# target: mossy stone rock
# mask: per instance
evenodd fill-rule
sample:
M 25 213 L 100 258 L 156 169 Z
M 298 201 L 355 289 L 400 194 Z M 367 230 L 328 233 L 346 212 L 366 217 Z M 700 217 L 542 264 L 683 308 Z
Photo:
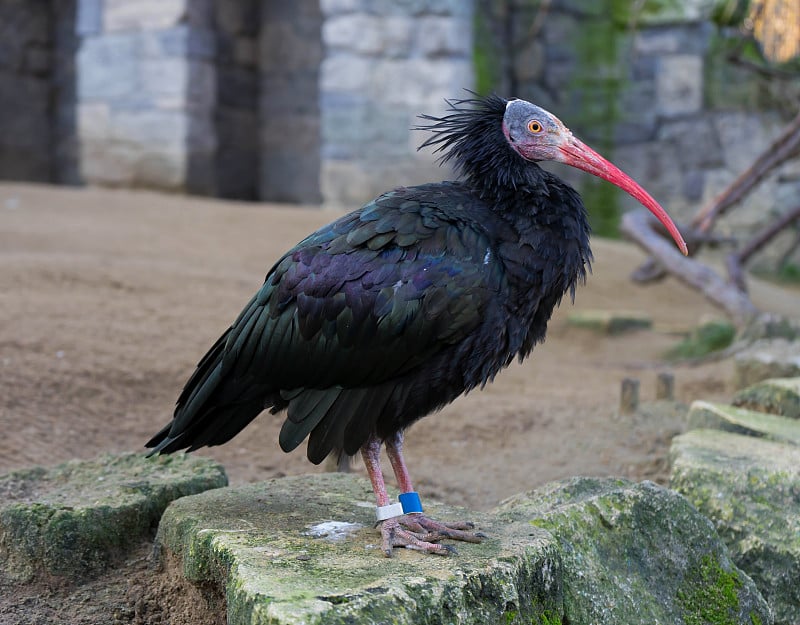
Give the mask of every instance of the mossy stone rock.
M 736 406 L 767 413 L 800 420 L 800 376 L 790 378 L 778 378 L 768 379 L 741 390 L 733 397 L 732 404 Z
M 747 624 L 771 622 L 769 609 L 750 578 L 734 565 L 710 522 L 678 494 L 650 482 L 634 483 L 622 479 L 602 478 L 572 478 L 508 499 L 497 511 L 503 519 L 528 521 L 533 527 L 548 530 L 558 541 L 563 564 L 564 620 L 572 625 L 598 623 L 652 624 L 657 623 L 699 624 L 704 623 Z
M 749 322 L 748 324 L 742 331 L 739 338 L 747 342 L 752 342 L 763 339 L 785 339 L 789 341 L 794 341 L 800 339 L 800 319 L 788 317 L 771 313 L 761 313 Z
M 636 330 L 652 328 L 652 318 L 645 313 L 632 311 L 617 311 L 585 310 L 570 313 L 567 318 L 567 322 L 571 325 L 592 330 L 601 334 L 616 335 Z
M 722 431 L 698 429 L 674 438 L 671 450 L 672 468 L 671 486 L 684 495 L 705 515 L 714 522 L 716 529 L 731 551 L 733 561 L 751 576 L 774 610 L 776 622 L 786 625 L 800 623 L 800 496 L 800 446 Z
M 800 446 L 800 421 L 780 416 L 733 406 L 717 403 L 698 400 L 692 403 L 689 411 L 688 420 L 689 429 L 720 429 L 740 434 L 776 440 Z
M 16 582 L 27 582 L 40 575 L 62 577 L 72 580 L 100 571 L 151 536 L 165 508 L 174 499 L 228 484 L 222 465 L 203 458 L 178 455 L 146 459 L 143 454 L 106 455 L 90 461 L 73 461 L 51 467 L 37 467 L 0 476 L 0 578 Z
M 741 389 L 770 378 L 793 377 L 800 377 L 800 341 L 792 341 L 781 338 L 776 339 L 764 339 L 757 341 L 737 354 L 734 359 L 735 365 L 735 379 L 736 387 Z
M 399 549 L 391 560 L 384 557 L 378 546 L 380 537 L 374 526 L 374 499 L 369 481 L 350 474 L 329 473 L 310 476 L 298 476 L 213 491 L 176 501 L 167 509 L 159 527 L 156 546 L 166 567 L 180 565 L 186 578 L 198 584 L 210 584 L 226 596 L 227 622 L 232 625 L 253 624 L 342 624 L 515 623 L 547 623 L 548 617 L 560 622 L 561 598 L 559 560 L 554 539 L 546 532 L 521 523 L 500 522 L 490 515 L 425 503 L 426 513 L 440 520 L 469 518 L 491 537 L 481 544 L 460 544 L 458 557 L 440 557 Z
M 721 623 L 750 625 L 771 623 L 768 607 L 750 579 L 733 565 L 710 523 L 677 494 L 652 484 L 636 485 L 626 481 L 578 479 L 554 485 L 513 498 L 491 513 L 470 512 L 426 502 L 426 512 L 441 520 L 470 517 L 488 537 L 481 545 L 458 544 L 459 556 L 443 558 L 400 549 L 391 560 L 384 558 L 377 545 L 372 490 L 367 480 L 348 474 L 328 474 L 287 478 L 209 492 L 176 501 L 164 512 L 156 543 L 168 576 L 178 567 L 188 579 L 225 596 L 228 623 L 270 625 L 360 623 L 428 624 L 509 623 L 570 624 L 609 623 Z M 314 537 L 325 526 L 334 536 Z

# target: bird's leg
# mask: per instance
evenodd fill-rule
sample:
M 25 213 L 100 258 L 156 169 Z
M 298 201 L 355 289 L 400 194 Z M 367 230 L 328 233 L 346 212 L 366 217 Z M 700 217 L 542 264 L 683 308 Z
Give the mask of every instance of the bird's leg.
M 427 533 L 424 529 L 421 534 L 404 528 L 399 524 L 399 519 L 405 517 L 393 517 L 379 522 L 382 538 L 382 548 L 386 557 L 392 557 L 394 547 L 403 547 L 440 555 L 447 555 L 454 551 L 451 547 L 432 543 L 424 540 Z M 378 507 L 388 506 L 390 502 L 380 465 L 380 453 L 381 441 L 372 436 L 361 449 L 362 456 L 374 491 Z
M 466 531 L 474 528 L 474 524 L 466 521 L 444 523 L 433 520 L 421 513 L 410 513 L 401 518 L 398 522 L 417 534 L 423 534 L 426 541 L 435 541 L 447 538 L 475 543 L 479 543 L 486 536 L 481 533 L 473 533 Z M 392 466 L 399 487 L 402 493 L 414 492 L 409 473 L 404 460 L 402 451 L 404 436 L 402 431 L 385 441 L 387 454 Z

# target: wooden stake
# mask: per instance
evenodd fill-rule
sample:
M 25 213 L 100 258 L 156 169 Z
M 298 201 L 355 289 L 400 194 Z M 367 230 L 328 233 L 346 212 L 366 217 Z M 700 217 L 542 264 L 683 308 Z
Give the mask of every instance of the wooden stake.
M 656 400 L 663 400 L 674 401 L 674 374 L 667 372 L 658 373 L 656 384 Z
M 640 383 L 638 379 L 630 378 L 623 378 L 621 385 L 621 392 L 619 410 L 620 415 L 627 415 L 634 414 L 638 408 L 639 400 L 639 389 Z

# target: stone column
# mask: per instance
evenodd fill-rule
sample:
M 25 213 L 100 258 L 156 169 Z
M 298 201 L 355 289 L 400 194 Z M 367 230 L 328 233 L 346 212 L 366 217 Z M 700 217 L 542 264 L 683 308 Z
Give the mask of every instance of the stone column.
M 260 0 L 215 0 L 214 5 L 214 23 L 217 40 L 216 53 L 216 101 L 215 120 L 217 136 L 217 149 L 215 163 L 218 195 L 222 197 L 253 200 L 258 197 L 259 124 L 258 115 L 258 40 Z
M 51 19 L 48 2 L 41 0 L 8 0 L 0 3 L 0 111 L 0 179 L 46 181 L 51 179 L 51 120 L 50 116 L 52 61 Z
M 132 187 L 138 186 L 213 194 L 216 190 L 213 161 L 217 146 L 213 114 L 216 102 L 215 37 L 211 29 L 211 0 L 78 0 L 76 21 L 80 45 L 76 60 L 76 99 L 80 170 L 85 183 Z
M 320 203 L 320 131 L 319 74 L 323 53 L 320 30 L 322 17 L 318 0 L 296 0 L 292 2 L 276 2 L 272 0 L 263 0 L 261 4 L 261 26 L 259 40 L 259 120 L 260 124 L 259 143 L 259 190 L 261 200 L 307 203 Z

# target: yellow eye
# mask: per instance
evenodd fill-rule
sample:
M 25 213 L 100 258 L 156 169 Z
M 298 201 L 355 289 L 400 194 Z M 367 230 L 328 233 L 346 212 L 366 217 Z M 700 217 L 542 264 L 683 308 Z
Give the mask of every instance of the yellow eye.
M 535 134 L 541 132 L 543 128 L 542 124 L 537 120 L 532 120 L 527 123 L 527 128 L 530 132 Z

